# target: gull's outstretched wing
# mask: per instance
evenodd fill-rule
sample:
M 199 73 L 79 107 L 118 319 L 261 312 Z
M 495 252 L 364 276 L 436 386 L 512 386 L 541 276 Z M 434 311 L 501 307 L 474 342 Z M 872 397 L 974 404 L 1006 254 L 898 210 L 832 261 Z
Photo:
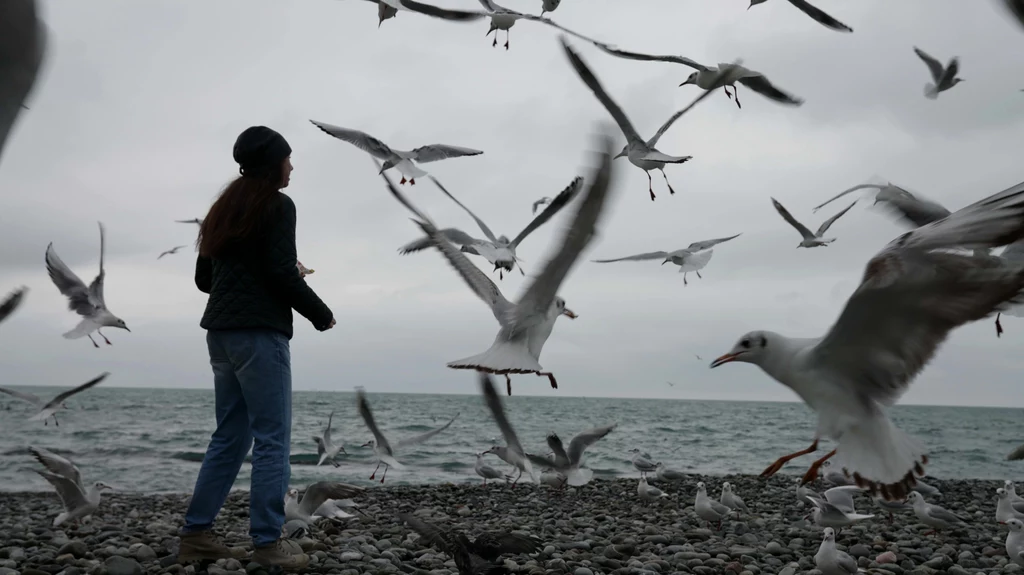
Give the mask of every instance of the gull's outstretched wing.
M 729 237 L 700 241 L 691 243 L 686 249 L 689 251 L 694 252 L 702 251 L 724 242 L 728 241 L 737 237 L 742 234 L 738 234 Z
M 590 260 L 595 263 L 609 263 L 623 261 L 644 261 L 662 259 L 668 255 L 668 252 L 662 251 L 656 251 L 618 258 L 612 259 Z
M 581 462 L 584 451 L 596 442 L 601 439 L 614 430 L 617 424 L 614 424 L 609 426 L 594 428 L 583 432 L 577 435 L 571 440 L 568 451 L 568 457 L 571 464 L 577 465 Z
M 4 321 L 9 316 L 18 308 L 23 301 L 28 289 L 27 287 L 20 287 L 9 294 L 0 304 L 0 322 Z
M 58 256 L 50 243 L 47 248 L 45 256 L 46 265 L 49 276 L 60 292 L 69 299 L 69 309 L 83 316 L 92 316 L 99 305 L 94 299 L 90 291 L 78 276 L 72 272 L 64 262 Z
M 657 61 L 681 64 L 695 69 L 699 71 L 707 71 L 709 68 L 691 59 L 682 56 L 660 55 L 653 55 L 622 50 L 609 44 L 591 41 L 591 43 L 607 54 L 621 58 L 642 61 Z
M 394 156 L 394 153 L 388 146 L 378 139 L 363 132 L 356 130 L 344 128 L 312 120 L 310 122 L 326 133 L 334 137 L 349 143 L 379 159 L 386 160 Z
M 412 150 L 413 158 L 416 162 L 425 163 L 451 158 L 480 155 L 483 151 L 462 147 L 440 144 L 435 144 L 418 147 Z M 404 2 L 410 1 L 408 0 L 401 0 Z
M 942 75 L 938 80 L 939 84 L 944 86 L 947 85 L 955 78 L 959 68 L 959 61 L 957 57 L 953 57 L 946 66 Z
M 819 23 L 831 29 L 842 32 L 853 32 L 853 29 L 834 18 L 818 8 L 812 5 L 805 0 L 789 0 L 791 4 Z
M 915 227 L 919 227 L 944 218 L 950 215 L 950 210 L 935 202 L 917 197 L 904 190 L 895 186 L 885 186 L 876 195 L 876 204 L 880 203 L 885 209 L 907 223 Z
M 804 100 L 796 96 L 790 94 L 774 86 L 763 74 L 758 73 L 746 74 L 737 81 L 754 91 L 776 102 L 796 106 L 801 106 Z
M 67 399 L 72 396 L 88 389 L 98 384 L 108 377 L 111 373 L 105 372 L 95 378 L 70 390 L 63 392 L 45 404 L 42 408 L 43 411 L 57 407 Z M 39 416 L 36 416 L 31 419 L 35 419 Z
M 832 224 L 853 207 L 856 203 L 856 200 L 847 207 L 823 222 L 817 231 L 816 236 L 822 236 L 829 228 Z
M 583 182 L 583 178 L 577 175 L 568 186 L 553 199 L 540 215 L 536 216 L 510 243 L 510 247 L 514 249 L 531 233 L 549 220 L 574 198 L 582 188 Z
M 649 148 L 654 148 L 659 140 L 670 127 L 681 117 L 704 99 L 709 96 L 711 91 L 704 91 L 688 105 L 673 114 L 657 131 L 646 143 Z
M 405 9 L 421 13 L 425 15 L 450 21 L 463 22 L 473 21 L 484 17 L 484 14 L 473 11 L 455 10 L 443 8 L 429 4 L 422 3 L 415 0 L 381 0 L 391 7 L 396 8 Z M 375 2 L 378 0 L 370 0 Z
M 543 317 L 549 310 L 559 288 L 581 253 L 589 244 L 596 234 L 598 220 L 604 210 L 609 193 L 613 167 L 612 160 L 612 143 L 610 135 L 604 134 L 600 139 L 600 163 L 595 175 L 587 179 L 590 185 L 578 207 L 569 228 L 563 236 L 557 253 L 548 261 L 539 275 L 535 277 L 516 305 L 514 322 L 517 328 L 524 328 Z
M 804 239 L 812 239 L 815 237 L 808 228 L 794 218 L 783 205 L 773 198 L 771 198 L 773 205 L 779 214 L 792 226 L 801 234 Z
M 308 486 L 302 497 L 300 504 L 300 508 L 305 515 L 313 515 L 327 499 L 331 499 L 335 500 L 349 498 L 357 495 L 364 491 L 364 488 L 346 483 L 322 481 Z
M 327 425 L 323 433 L 322 440 L 325 444 L 329 444 L 331 441 L 331 429 L 333 416 L 336 411 L 332 410 L 329 415 Z
M 393 450 L 387 439 L 378 428 L 363 389 L 357 387 L 356 392 L 358 408 L 359 413 L 368 429 L 369 429 L 374 437 L 374 440 L 379 451 L 388 455 L 393 455 Z
M 587 85 L 613 118 L 626 138 L 628 142 L 644 142 L 621 108 L 608 94 L 594 74 L 581 58 L 567 42 L 564 36 L 560 39 L 566 54 L 575 70 L 583 82 Z
M 29 451 L 48 471 L 52 473 L 70 480 L 77 485 L 82 485 L 80 472 L 77 466 L 69 460 L 46 449 L 30 446 Z
M 459 230 L 454 228 L 438 229 L 438 233 L 445 237 L 451 243 L 461 246 L 465 246 L 475 244 L 478 240 Z M 420 251 L 426 248 L 434 246 L 432 240 L 428 237 L 424 237 L 413 241 L 399 248 L 399 253 L 403 255 L 414 252 Z
M 507 447 L 512 451 L 522 456 L 525 452 L 520 442 L 505 413 L 503 404 L 489 375 L 480 371 L 479 378 L 481 390 L 485 403 L 488 408 L 504 439 Z
M 918 56 L 928 67 L 934 82 L 937 86 L 942 77 L 944 69 L 941 63 L 936 59 L 915 46 L 913 49 Z
M 6 388 L 0 387 L 0 393 L 4 393 L 16 398 L 33 404 L 40 407 L 44 406 L 44 401 L 39 397 L 33 394 L 25 392 L 22 392 Z
M 459 415 L 457 412 L 449 421 L 442 426 L 429 431 L 422 434 L 401 439 L 396 442 L 397 447 L 404 447 L 421 443 L 426 441 L 450 427 L 451 425 Z
M 555 433 L 551 433 L 546 438 L 546 442 L 553 453 L 553 463 L 555 467 L 561 470 L 565 470 L 571 464 L 570 459 L 565 450 L 562 442 L 559 436 Z
M 100 246 L 99 273 L 90 285 L 89 290 L 93 301 L 97 302 L 98 307 L 105 308 L 104 289 L 105 269 L 104 265 L 105 253 L 105 229 L 102 223 L 98 222 L 100 237 Z
M 461 208 L 468 213 L 488 239 L 493 243 L 497 243 L 497 239 L 493 233 L 486 224 L 467 207 L 458 200 L 438 181 L 432 176 L 428 176 L 438 188 Z
M 80 484 L 60 475 L 46 471 L 36 469 L 35 471 L 50 483 L 54 487 L 64 506 L 66 511 L 71 511 L 83 507 L 88 504 L 83 488 Z

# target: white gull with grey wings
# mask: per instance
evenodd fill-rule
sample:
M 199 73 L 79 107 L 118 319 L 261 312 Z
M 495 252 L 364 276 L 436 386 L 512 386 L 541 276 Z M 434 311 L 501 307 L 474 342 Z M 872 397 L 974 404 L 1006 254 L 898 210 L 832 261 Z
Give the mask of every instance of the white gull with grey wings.
M 105 372 L 97 377 L 83 384 L 59 394 L 49 401 L 44 401 L 39 397 L 33 394 L 5 388 L 0 388 L 0 393 L 4 393 L 32 404 L 39 408 L 38 412 L 29 418 L 30 421 L 44 421 L 45 426 L 50 418 L 54 419 L 55 425 L 59 425 L 56 414 L 59 410 L 66 409 L 65 401 L 72 396 L 84 391 L 98 384 L 109 376 L 109 372 Z
M 802 239 L 797 247 L 809 248 L 826 246 L 835 241 L 835 238 L 824 238 L 823 235 L 831 226 L 834 222 L 851 209 L 856 202 L 850 204 L 850 205 L 821 224 L 817 231 L 812 233 L 808 228 L 794 218 L 784 206 L 772 197 L 771 199 L 774 207 L 783 218 L 801 234 Z
M 679 272 L 683 274 L 684 286 L 688 285 L 686 274 L 693 271 L 701 279 L 699 271 L 707 265 L 713 254 L 712 247 L 720 243 L 728 241 L 737 237 L 742 234 L 737 234 L 733 236 L 723 238 L 693 242 L 686 248 L 670 252 L 662 251 L 650 252 L 617 258 L 590 260 L 595 263 L 610 263 L 624 261 L 648 261 L 662 259 L 662 265 L 670 262 L 680 267 Z
M 29 451 L 47 470 L 34 470 L 53 485 L 64 507 L 64 511 L 56 516 L 52 525 L 56 527 L 66 522 L 79 520 L 91 515 L 98 509 L 101 499 L 101 491 L 111 487 L 99 481 L 95 482 L 87 488 L 82 481 L 81 475 L 78 467 L 69 460 L 46 449 L 30 446 Z
M 1024 237 L 1024 182 L 962 209 L 945 218 L 900 235 L 867 263 L 862 281 L 831 329 L 823 337 L 794 339 L 770 331 L 753 331 L 742 336 L 732 350 L 710 363 L 712 368 L 735 361 L 755 364 L 774 379 L 793 390 L 819 416 L 814 442 L 806 449 L 781 458 L 764 473 L 769 476 L 794 457 L 816 450 L 819 437 L 828 437 L 838 442 L 836 450 L 815 462 L 805 476 L 805 481 L 813 480 L 822 461 L 836 454 L 844 470 L 849 471 L 857 484 L 888 499 L 902 499 L 912 489 L 916 476 L 922 476 L 927 459 L 923 446 L 891 423 L 886 410 L 896 402 L 953 329 L 1024 300 L 1024 265 L 1010 265 L 993 259 L 951 253 L 950 248 L 985 249 L 1006 245 Z
M 402 175 L 400 183 L 404 184 L 408 180 L 411 185 L 415 185 L 415 178 L 428 175 L 415 164 L 437 161 L 450 158 L 480 155 L 483 151 L 444 144 L 430 144 L 406 151 L 392 149 L 380 140 L 364 132 L 311 120 L 312 124 L 331 136 L 351 144 L 383 162 L 380 173 L 393 168 L 397 169 Z
M 539 357 L 558 317 L 564 315 L 573 319 L 577 315 L 567 308 L 564 300 L 556 294 L 582 252 L 596 234 L 597 222 L 604 208 L 609 191 L 613 165 L 611 161 L 610 138 L 606 136 L 601 140 L 601 164 L 595 175 L 588 179 L 589 187 L 581 199 L 571 224 L 561 241 L 554 256 L 549 259 L 540 274 L 534 278 L 518 302 L 513 303 L 506 299 L 494 282 L 474 265 L 440 233 L 429 217 L 408 201 L 386 176 L 382 175 L 391 194 L 417 217 L 414 221 L 478 297 L 489 306 L 500 328 L 491 347 L 483 353 L 448 363 L 448 368 L 467 369 L 505 375 L 509 394 L 511 390 L 508 374 L 531 373 L 548 378 L 552 388 L 557 388 L 557 379 L 539 364 Z
M 528 455 L 534 465 L 542 467 L 547 466 L 565 476 L 569 486 L 581 486 L 589 482 L 593 477 L 593 470 L 581 467 L 585 450 L 614 430 L 617 424 L 590 429 L 575 436 L 570 442 L 568 450 L 565 449 L 559 436 L 551 432 L 546 439 L 549 447 L 553 453 L 553 458 L 549 460 L 532 455 Z
M 511 465 L 519 472 L 513 483 L 518 482 L 525 470 L 533 482 L 537 482 L 538 478 L 532 466 L 530 458 L 526 453 L 517 435 L 508 420 L 503 403 L 490 377 L 482 371 L 479 375 L 479 383 L 484 401 L 501 433 L 506 445 L 504 446 L 497 445 L 489 449 L 484 453 L 492 453 Z M 508 393 L 511 394 L 510 383 Z

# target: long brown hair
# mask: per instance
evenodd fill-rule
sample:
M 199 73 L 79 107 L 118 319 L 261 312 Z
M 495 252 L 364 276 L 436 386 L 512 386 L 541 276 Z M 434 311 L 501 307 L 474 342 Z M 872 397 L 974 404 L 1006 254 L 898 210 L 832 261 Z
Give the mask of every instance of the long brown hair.
M 265 177 L 239 176 L 228 184 L 212 206 L 201 224 L 197 244 L 201 256 L 215 258 L 223 256 L 229 246 L 233 243 L 251 238 L 264 226 L 280 198 L 279 192 L 281 177 L 280 170 L 273 170 Z

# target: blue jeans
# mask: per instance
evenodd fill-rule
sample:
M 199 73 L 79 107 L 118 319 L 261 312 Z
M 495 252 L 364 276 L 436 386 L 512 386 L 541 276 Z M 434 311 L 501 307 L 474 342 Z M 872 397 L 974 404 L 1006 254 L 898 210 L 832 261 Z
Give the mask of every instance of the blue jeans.
M 207 342 L 214 375 L 215 403 L 217 427 L 212 436 L 197 479 L 182 534 L 210 530 L 225 501 L 249 450 L 253 446 L 250 498 L 250 534 L 256 547 L 274 543 L 280 536 L 285 517 L 284 498 L 288 489 L 290 474 L 289 458 L 292 409 L 289 339 L 283 334 L 268 328 L 207 331 Z

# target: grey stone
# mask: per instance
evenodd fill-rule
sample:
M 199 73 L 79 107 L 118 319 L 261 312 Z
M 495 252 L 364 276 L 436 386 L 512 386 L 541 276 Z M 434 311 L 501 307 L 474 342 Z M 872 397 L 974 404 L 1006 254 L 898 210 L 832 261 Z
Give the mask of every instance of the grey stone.
M 115 555 L 108 558 L 104 563 L 108 575 L 141 575 L 145 572 L 142 567 L 136 560 Z
M 88 554 L 89 550 L 87 545 L 83 541 L 75 540 L 64 544 L 58 549 L 58 554 L 61 555 L 70 553 L 72 555 L 76 558 L 83 558 Z

